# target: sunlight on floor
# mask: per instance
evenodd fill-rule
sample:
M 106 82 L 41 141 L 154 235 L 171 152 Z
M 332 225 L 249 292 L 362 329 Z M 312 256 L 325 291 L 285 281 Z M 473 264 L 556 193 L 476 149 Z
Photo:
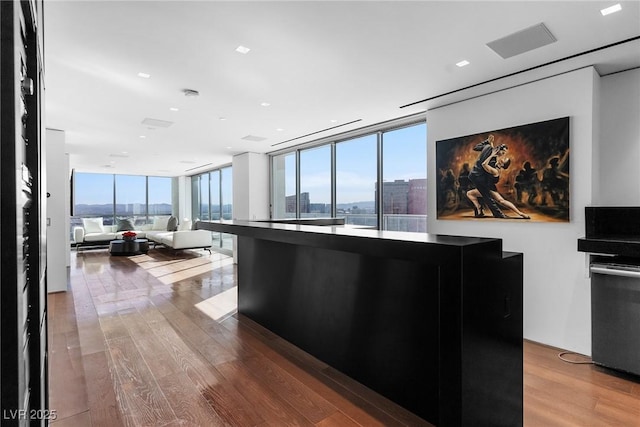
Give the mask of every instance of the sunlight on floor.
M 202 301 L 194 306 L 214 320 L 219 321 L 223 320 L 236 312 L 238 300 L 237 293 L 237 286 L 236 286 L 212 297 Z
M 200 257 L 167 261 L 158 261 L 149 256 L 142 256 L 129 258 L 140 267 L 144 269 L 159 280 L 164 284 L 169 284 L 217 269 L 218 268 L 233 264 L 233 258 L 219 254 L 215 254 L 210 257 Z

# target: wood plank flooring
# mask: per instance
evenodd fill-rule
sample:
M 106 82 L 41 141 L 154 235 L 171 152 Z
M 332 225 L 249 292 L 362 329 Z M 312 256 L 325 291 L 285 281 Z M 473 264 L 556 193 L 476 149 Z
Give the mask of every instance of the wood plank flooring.
M 296 348 L 245 317 L 234 313 L 235 268 L 230 257 L 199 251 L 184 251 L 176 254 L 155 248 L 147 254 L 130 257 L 111 257 L 106 250 L 89 250 L 72 254 L 69 291 L 49 295 L 50 408 L 58 414 L 53 426 L 294 426 L 425 426 L 429 424 Z M 559 350 L 525 341 L 525 403 L 524 420 L 526 426 L 640 426 L 640 382 L 612 374 L 592 365 L 574 365 L 562 361 L 556 356 Z

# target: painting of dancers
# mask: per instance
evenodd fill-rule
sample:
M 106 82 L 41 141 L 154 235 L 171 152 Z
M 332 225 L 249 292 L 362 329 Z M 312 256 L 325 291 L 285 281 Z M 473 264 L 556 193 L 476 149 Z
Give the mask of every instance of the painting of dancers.
M 437 219 L 446 219 L 488 221 L 495 220 L 519 220 L 523 222 L 569 222 L 569 188 L 569 117 L 555 119 L 449 139 L 436 141 L 437 191 Z

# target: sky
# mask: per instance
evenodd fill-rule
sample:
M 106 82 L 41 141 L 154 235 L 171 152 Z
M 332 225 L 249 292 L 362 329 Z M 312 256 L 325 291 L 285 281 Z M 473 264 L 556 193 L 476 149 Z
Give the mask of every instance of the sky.
M 376 176 L 376 135 L 369 135 L 359 138 L 337 143 L 336 148 L 337 203 L 347 203 L 374 200 Z M 383 133 L 383 181 L 405 180 L 420 178 L 426 179 L 426 125 L 417 125 Z M 331 174 L 330 165 L 330 145 L 325 145 L 317 148 L 301 151 L 301 192 L 310 192 L 310 203 L 330 203 L 331 192 L 330 183 Z M 291 154 L 285 160 L 286 195 L 295 194 L 295 156 Z
M 104 204 L 113 203 L 114 175 L 110 174 L 76 173 L 74 182 L 75 194 L 74 204 Z M 125 175 L 116 175 L 117 203 L 146 203 L 145 176 Z M 167 203 L 171 204 L 171 182 L 172 178 L 166 177 L 149 177 L 149 204 L 163 203 Z

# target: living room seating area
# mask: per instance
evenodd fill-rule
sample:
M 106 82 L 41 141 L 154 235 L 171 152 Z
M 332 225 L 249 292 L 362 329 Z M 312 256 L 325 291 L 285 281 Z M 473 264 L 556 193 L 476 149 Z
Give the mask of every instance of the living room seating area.
M 137 238 L 146 238 L 154 243 L 154 247 L 159 244 L 174 250 L 193 249 L 210 249 L 212 242 L 211 232 L 204 230 L 191 230 L 192 223 L 188 218 L 179 223 L 175 216 L 156 216 L 150 224 L 135 225 L 131 219 L 126 218 L 120 219 L 113 225 L 106 225 L 102 217 L 82 218 L 82 227 L 73 227 L 74 245 L 78 251 L 83 247 L 108 245 L 113 240 L 121 240 L 125 232 L 134 232 Z

